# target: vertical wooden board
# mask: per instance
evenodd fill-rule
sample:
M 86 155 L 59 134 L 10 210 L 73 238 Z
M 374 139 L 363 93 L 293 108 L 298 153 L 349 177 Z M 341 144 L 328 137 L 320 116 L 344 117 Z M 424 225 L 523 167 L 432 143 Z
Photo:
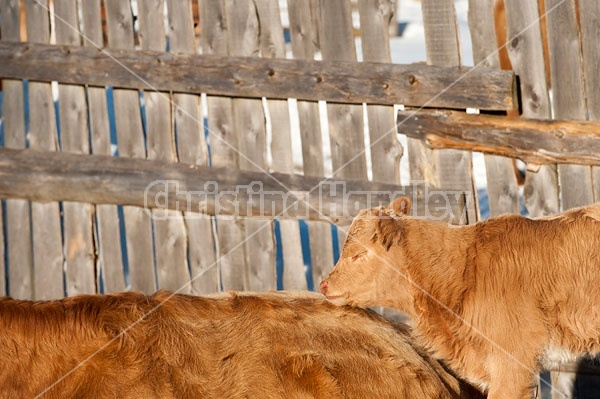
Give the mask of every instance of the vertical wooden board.
M 64 250 L 67 294 L 72 295 L 96 292 L 95 251 L 93 237 L 93 205 L 87 204 L 63 202 Z M 83 86 L 60 84 L 59 89 L 59 114 L 61 130 L 62 151 L 86 154 L 90 153 L 89 137 L 87 127 L 87 113 L 85 93 Z M 81 36 L 71 27 L 78 26 L 77 0 L 54 0 L 56 35 L 57 44 L 81 45 Z
M 33 241 L 33 299 L 52 299 L 64 297 L 63 278 L 63 263 L 61 221 L 58 203 L 39 203 L 33 202 L 31 206 Z M 57 134 L 55 114 L 51 85 L 46 83 L 29 82 L 30 131 L 30 148 L 45 151 L 57 151 Z M 50 33 L 48 1 L 25 0 L 25 4 L 28 42 L 49 43 Z
M 549 49 L 550 55 L 551 83 L 553 90 L 553 98 L 554 118 L 559 119 L 586 120 L 586 112 L 579 31 L 576 12 L 575 0 L 545 0 L 547 9 L 553 9 L 547 16 Z M 563 211 L 572 208 L 587 205 L 593 203 L 593 195 L 591 167 L 580 165 L 558 165 L 561 202 Z
M 427 64 L 445 67 L 455 67 L 461 65 L 460 45 L 454 5 L 454 0 L 422 0 L 422 6 L 424 23 L 427 58 Z M 453 150 L 441 150 L 434 153 L 438 176 L 436 187 L 454 190 L 458 190 L 472 194 L 467 200 L 467 214 L 469 223 L 474 223 L 479 219 L 476 189 L 474 185 L 472 173 L 472 156 L 470 152 Z
M 261 100 L 247 99 L 233 99 L 233 125 L 235 134 L 239 136 L 238 147 L 240 169 L 265 172 L 268 167 L 266 160 L 266 134 L 265 119 Z M 246 278 L 245 288 L 254 291 L 261 291 L 276 289 L 275 270 L 275 244 L 272 221 L 249 218 L 246 220 L 245 259 Z M 260 26 L 254 2 L 235 2 L 231 0 L 225 0 L 228 23 L 229 55 L 234 56 L 257 56 L 259 49 Z
M 512 159 L 498 156 L 486 155 L 485 159 L 490 216 L 495 216 L 507 213 L 520 213 L 518 183 L 516 178 Z M 469 0 L 469 24 L 475 65 L 500 69 L 500 63 L 497 48 L 495 25 L 489 21 L 494 21 L 494 6 L 495 0 Z
M 33 295 L 33 263 L 31 237 L 30 203 L 28 201 L 7 199 L 5 216 L 8 266 L 8 294 L 18 299 L 30 299 Z M 23 82 L 14 80 L 3 80 L 3 110 L 5 141 L 5 148 L 21 149 L 26 147 L 26 142 L 24 99 Z M 2 40 L 11 41 L 20 41 L 20 27 L 21 15 L 20 2 L 16 0 L 1 0 L 0 5 L 0 12 L 2 16 Z
M 126 239 L 131 288 L 150 294 L 156 290 L 156 282 L 152 235 L 152 221 L 143 208 L 129 206 L 123 207 L 125 221 Z M 139 92 L 131 90 L 120 90 L 114 89 L 115 114 L 118 148 L 120 156 L 136 158 L 146 158 L 139 98 Z M 133 21 L 129 2 L 120 0 L 105 0 L 107 20 L 108 47 L 133 50 L 134 44 Z
M 243 219 L 216 218 L 217 236 L 217 261 L 221 288 L 227 290 L 244 290 L 244 269 L 245 249 L 242 243 L 245 235 L 245 225 Z M 211 150 L 213 166 L 228 167 L 235 168 L 239 166 L 238 154 L 236 150 L 238 146 L 238 139 L 233 128 L 233 119 L 232 100 L 224 97 L 213 97 L 207 96 L 209 141 Z M 203 54 L 228 55 L 228 41 L 227 34 L 229 24 L 222 1 L 212 1 L 198 0 L 201 31 L 201 43 Z
M 334 179 L 367 179 L 367 173 L 364 140 L 364 129 L 363 110 L 361 105 L 350 105 L 328 104 L 327 109 L 331 147 L 331 153 Z M 321 44 L 323 59 L 329 61 L 356 61 L 356 56 L 350 2 L 343 0 L 329 0 L 320 2 L 321 10 L 321 21 L 323 25 L 320 29 Z M 345 241 L 345 229 L 339 227 L 338 232 L 340 249 Z
M 340 178 L 367 179 L 366 160 L 364 142 L 363 110 L 361 105 L 350 105 L 328 104 L 327 109 L 328 113 L 333 170 L 334 178 Z M 342 0 L 321 1 L 321 19 L 323 23 L 321 30 L 323 60 L 330 61 L 343 61 L 356 62 L 356 56 L 352 24 L 351 3 Z
M 400 159 L 403 153 L 403 149 L 398 139 L 393 106 L 367 105 L 367 112 L 370 140 L 370 148 L 372 165 L 373 181 L 395 184 L 400 185 Z M 396 2 L 391 0 L 384 1 L 372 0 L 359 0 L 358 4 L 360 17 L 361 36 L 364 60 L 372 62 L 391 63 L 390 44 L 389 38 L 390 32 L 390 22 L 395 17 Z M 401 314 L 405 317 L 401 311 L 381 308 L 380 313 L 390 317 Z
M 272 130 L 271 152 L 272 156 L 272 170 L 284 173 L 293 173 L 291 128 L 288 101 L 282 100 L 268 100 L 267 105 L 271 120 Z M 307 286 L 306 276 L 302 254 L 302 246 L 298 221 L 288 220 L 281 220 L 280 223 L 284 270 L 283 275 L 283 285 L 284 289 L 306 290 Z M 283 30 L 281 23 L 279 5 L 277 0 L 256 0 L 255 2 L 260 23 L 260 46 L 262 58 L 285 58 L 285 46 Z
M 313 22 L 319 19 L 320 13 L 317 2 L 308 0 L 288 0 L 288 13 L 290 21 L 290 33 L 293 56 L 297 59 L 314 59 L 318 37 L 318 31 Z M 322 136 L 318 103 L 306 101 L 297 101 L 303 159 L 303 171 L 306 176 L 324 176 L 324 158 L 322 144 Z M 330 224 L 323 222 L 308 222 L 312 276 L 316 287 L 329 272 L 334 261 Z M 313 8 L 316 2 L 318 8 Z
M 403 149 L 397 137 L 397 126 L 395 122 L 394 109 L 390 106 L 384 106 L 368 105 L 367 110 L 370 139 L 373 180 L 387 183 L 400 184 L 400 160 L 403 153 Z M 370 62 L 391 63 L 389 32 L 389 24 L 395 14 L 396 2 L 391 0 L 382 2 L 375 0 L 359 0 L 360 23 L 363 52 L 363 59 Z
M 523 117 L 535 119 L 549 119 L 551 115 L 546 77 L 542 39 L 539 21 L 539 12 L 537 0 L 505 0 L 507 24 L 508 48 L 509 56 L 515 72 L 520 78 Z M 542 166 L 537 173 L 527 173 L 524 191 L 524 201 L 530 216 L 535 217 L 559 213 L 557 170 L 555 165 Z
M 407 143 L 410 178 L 412 182 L 424 182 L 435 187 L 441 187 L 439 168 L 440 169 L 437 155 L 420 140 L 411 138 L 407 138 Z M 422 2 L 423 14 L 424 20 L 436 16 L 435 10 L 428 5 L 427 10 Z M 431 46 L 437 45 L 433 42 L 431 37 L 426 37 L 426 43 L 429 43 L 428 52 L 433 50 Z M 403 121 L 398 119 L 399 130 L 402 131 L 401 125 Z M 446 24 L 452 24 L 454 19 L 450 18 L 450 20 L 446 20 Z M 434 21 L 430 21 L 428 28 L 431 30 Z M 447 4 L 443 5 L 447 9 Z M 445 16 L 448 17 L 447 11 Z
M 191 292 L 195 294 L 205 294 L 218 291 L 218 276 L 216 262 L 214 228 L 211 217 L 194 218 L 195 215 L 186 214 L 185 224 L 187 228 L 188 248 L 188 261 L 192 279 Z M 173 94 L 175 109 L 174 115 L 177 139 L 177 151 L 180 162 L 201 165 L 208 165 L 208 156 L 203 127 L 202 115 L 199 96 L 180 94 Z M 178 53 L 196 53 L 192 8 L 191 1 L 167 0 L 168 10 L 170 51 Z
M 168 210 L 154 210 L 153 229 L 158 288 L 185 293 L 189 293 L 191 289 L 190 276 L 187 261 L 187 233 L 182 213 Z M 171 99 L 168 93 L 164 93 L 147 90 L 144 95 L 146 114 L 147 155 L 149 159 L 173 162 L 177 160 L 175 147 L 174 126 L 174 121 L 171 114 Z M 140 42 L 143 50 L 166 51 L 166 33 L 164 27 L 164 0 L 146 0 L 138 3 L 138 18 L 140 25 Z
M 122 257 L 118 211 L 116 205 L 96 205 L 97 257 L 96 269 L 98 274 L 102 267 L 105 292 L 120 292 L 126 289 Z M 87 96 L 89 119 L 89 127 L 91 138 L 91 153 L 101 155 L 112 156 L 109 120 L 105 88 L 87 87 Z M 103 39 L 100 0 L 87 0 L 81 2 L 81 11 L 83 18 L 83 25 L 84 47 L 103 47 Z
M 596 0 L 579 0 L 579 12 L 581 27 L 582 55 L 586 98 L 589 119 L 593 121 L 600 121 L 600 89 L 600 74 L 597 73 L 597 69 L 600 64 L 600 46 L 598 46 L 598 37 L 600 37 L 600 3 Z M 593 167 L 592 170 L 594 197 L 594 202 L 600 202 L 600 167 Z

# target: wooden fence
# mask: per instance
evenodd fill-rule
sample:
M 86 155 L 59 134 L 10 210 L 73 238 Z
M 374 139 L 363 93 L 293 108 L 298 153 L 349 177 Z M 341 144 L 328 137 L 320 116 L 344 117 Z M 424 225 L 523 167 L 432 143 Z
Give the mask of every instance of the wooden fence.
M 412 195 L 419 213 L 469 224 L 479 219 L 470 150 L 486 152 L 487 188 L 491 215 L 519 211 L 520 192 L 512 157 L 523 158 L 536 173 L 527 173 L 522 196 L 530 216 L 541 216 L 600 200 L 600 181 L 597 134 L 592 133 L 600 110 L 597 74 L 598 2 L 583 0 L 546 0 L 550 80 L 546 76 L 538 0 L 505 0 L 509 56 L 515 73 L 500 70 L 495 20 L 496 0 L 469 0 L 469 18 L 476 68 L 462 67 L 453 0 L 422 0 L 428 65 L 391 65 L 389 25 L 394 18 L 394 1 L 302 0 L 218 0 L 0 0 L 0 77 L 2 81 L 3 148 L 0 152 L 0 224 L 0 294 L 39 299 L 94 292 L 167 289 L 200 294 L 223 290 L 305 289 L 314 287 L 330 269 L 344 239 L 341 209 L 349 218 L 357 208 L 386 202 L 396 193 Z M 578 388 L 577 370 L 594 375 L 596 368 L 583 366 L 552 375 L 552 382 L 571 396 Z M 293 193 L 304 205 L 291 207 L 278 195 L 257 197 L 250 189 L 255 182 L 263 191 Z M 400 181 L 400 157 L 408 157 L 411 181 Z M 280 4 L 285 3 L 290 26 L 282 26 Z M 355 40 L 362 40 L 362 63 L 357 62 Z M 475 108 L 494 115 L 466 115 L 465 108 Z M 208 195 L 211 183 L 221 196 L 218 201 Z M 397 134 L 408 136 L 406 149 L 401 147 Z M 520 107 L 523 118 L 506 118 Z M 360 29 L 353 25 L 352 13 L 359 16 Z M 407 107 L 396 115 L 394 104 Z M 300 145 L 301 161 L 293 151 Z

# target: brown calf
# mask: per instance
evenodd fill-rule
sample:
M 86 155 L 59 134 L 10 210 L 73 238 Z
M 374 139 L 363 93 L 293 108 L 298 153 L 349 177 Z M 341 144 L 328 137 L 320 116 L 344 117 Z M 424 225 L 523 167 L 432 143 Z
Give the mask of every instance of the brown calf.
M 597 303 L 600 293 L 600 204 L 567 212 L 557 217 L 533 220 L 514 215 L 502 216 L 468 226 L 455 227 L 440 223 L 403 216 L 410 209 L 410 199 L 396 199 L 390 208 L 376 208 L 361 212 L 352 225 L 338 264 L 320 286 L 322 291 L 334 304 L 364 307 L 376 305 L 394 307 L 408 312 L 415 324 L 415 334 L 420 341 L 461 376 L 489 391 L 489 399 L 530 398 L 534 375 L 542 368 L 588 353 L 600 352 L 600 308 Z
M 232 294 L 217 298 L 177 295 L 161 292 L 152 296 L 130 293 L 100 296 L 83 296 L 48 302 L 35 302 L 0 299 L 0 398 L 9 398 L 109 398 L 360 398 L 461 398 L 459 383 L 438 364 L 413 345 L 405 327 L 393 324 L 379 317 L 358 309 L 336 307 L 323 300 L 320 295 L 264 294 Z

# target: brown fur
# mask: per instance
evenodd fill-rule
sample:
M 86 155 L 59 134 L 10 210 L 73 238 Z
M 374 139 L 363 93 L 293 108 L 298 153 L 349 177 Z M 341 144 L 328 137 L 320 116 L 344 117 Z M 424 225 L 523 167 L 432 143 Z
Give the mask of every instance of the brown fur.
M 162 292 L 151 296 L 129 293 L 100 296 L 82 296 L 47 302 L 37 302 L 0 299 L 0 398 L 33 398 L 83 361 L 88 360 L 43 395 L 44 399 L 74 397 L 85 398 L 379 398 L 459 398 L 459 383 L 438 364 L 413 345 L 405 328 L 358 309 L 335 307 L 317 296 L 282 294 L 232 294 L 213 298 L 176 295 L 168 300 L 169 293 Z
M 321 285 L 322 290 L 336 305 L 349 304 L 362 307 L 377 305 L 394 307 L 405 311 L 414 319 L 416 336 L 439 358 L 443 360 L 460 375 L 489 390 L 489 398 L 530 398 L 533 374 L 542 368 L 573 356 L 600 352 L 600 308 L 597 304 L 600 287 L 600 204 L 592 206 L 570 211 L 556 217 L 533 220 L 514 215 L 502 216 L 468 226 L 457 227 L 395 214 L 389 208 L 379 208 L 363 211 L 353 222 L 339 262 Z M 569 356 L 556 357 L 556 353 Z

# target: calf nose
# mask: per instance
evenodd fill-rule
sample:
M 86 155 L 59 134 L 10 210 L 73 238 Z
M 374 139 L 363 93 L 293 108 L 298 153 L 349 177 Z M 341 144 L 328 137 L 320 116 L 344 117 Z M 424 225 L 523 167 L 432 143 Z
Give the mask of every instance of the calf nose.
M 328 287 L 328 283 L 327 280 L 323 280 L 320 285 L 320 291 L 325 295 L 326 295 Z

